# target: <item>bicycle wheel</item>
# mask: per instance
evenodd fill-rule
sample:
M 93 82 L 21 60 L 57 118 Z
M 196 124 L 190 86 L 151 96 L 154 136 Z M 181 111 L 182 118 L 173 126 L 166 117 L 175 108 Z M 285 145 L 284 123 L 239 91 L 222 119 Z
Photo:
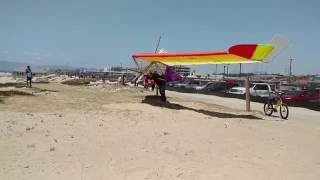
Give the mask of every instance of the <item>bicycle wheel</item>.
M 264 113 L 269 116 L 271 116 L 273 112 L 273 105 L 270 103 L 265 103 L 264 106 Z
M 282 119 L 287 119 L 289 114 L 289 110 L 287 105 L 285 104 L 281 104 L 280 109 L 280 114 Z

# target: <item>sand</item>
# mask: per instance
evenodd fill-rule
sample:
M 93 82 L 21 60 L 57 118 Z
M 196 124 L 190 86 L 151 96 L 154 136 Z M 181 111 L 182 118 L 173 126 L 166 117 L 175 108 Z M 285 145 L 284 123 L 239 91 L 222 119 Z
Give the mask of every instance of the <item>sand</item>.
M 48 84 L 34 84 L 34 88 L 26 88 L 20 89 L 34 94 L 34 96 L 18 96 L 6 97 L 3 104 L 0 103 L 0 180 L 17 180 L 26 179 L 34 180 L 81 179 L 85 180 L 126 179 L 138 180 L 145 179 L 244 179 L 248 180 L 265 179 L 309 179 L 320 179 L 320 120 L 311 119 L 297 120 L 293 118 L 284 121 L 277 117 L 267 117 L 256 111 L 252 113 L 247 113 L 233 107 L 239 106 L 237 100 L 232 108 L 226 106 L 202 101 L 195 96 L 191 99 L 169 93 L 169 103 L 164 105 L 150 92 L 140 88 L 111 85 L 73 86 L 64 85 L 57 83 Z

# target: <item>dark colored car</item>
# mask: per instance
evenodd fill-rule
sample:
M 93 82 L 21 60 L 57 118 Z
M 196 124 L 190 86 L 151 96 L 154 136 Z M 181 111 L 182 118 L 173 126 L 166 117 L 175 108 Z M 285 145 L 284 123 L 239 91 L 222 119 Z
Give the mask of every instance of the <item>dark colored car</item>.
M 239 82 L 236 80 L 227 80 L 223 81 L 225 82 L 226 89 L 230 89 L 230 88 L 239 86 Z
M 284 101 L 295 102 L 305 102 L 316 101 L 320 101 L 320 97 L 319 92 L 315 91 L 302 90 L 300 91 L 288 91 L 284 93 L 281 97 Z
M 196 87 L 196 90 L 209 91 L 218 91 L 225 90 L 226 88 L 226 83 L 224 82 L 210 82 L 205 85 L 203 86 Z

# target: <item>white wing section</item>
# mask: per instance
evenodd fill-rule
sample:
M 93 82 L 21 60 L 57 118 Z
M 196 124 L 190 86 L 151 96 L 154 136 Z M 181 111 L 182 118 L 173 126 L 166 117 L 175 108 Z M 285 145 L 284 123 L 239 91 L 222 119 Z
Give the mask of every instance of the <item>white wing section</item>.
M 280 35 L 275 35 L 272 39 L 270 43 L 271 44 L 272 44 L 274 48 L 272 52 L 270 53 L 268 57 L 264 62 L 271 62 L 289 46 L 289 40 L 286 38 Z

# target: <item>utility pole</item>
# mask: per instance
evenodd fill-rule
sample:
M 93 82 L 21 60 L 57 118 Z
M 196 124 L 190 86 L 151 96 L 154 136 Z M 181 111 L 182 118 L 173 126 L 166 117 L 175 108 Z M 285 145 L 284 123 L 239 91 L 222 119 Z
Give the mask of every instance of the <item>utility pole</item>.
M 289 66 L 289 85 L 293 84 L 292 83 L 292 61 L 295 61 L 293 60 L 295 59 L 291 58 L 288 60 L 290 61 Z
M 216 67 L 215 74 L 217 74 L 218 64 L 216 64 Z
M 229 70 L 228 72 L 229 66 L 229 64 L 227 64 L 227 77 L 229 74 Z
M 224 64 L 223 68 L 224 67 L 223 75 L 225 75 L 226 66 Z
M 241 76 L 242 70 L 242 64 L 240 62 L 240 69 L 239 76 Z

